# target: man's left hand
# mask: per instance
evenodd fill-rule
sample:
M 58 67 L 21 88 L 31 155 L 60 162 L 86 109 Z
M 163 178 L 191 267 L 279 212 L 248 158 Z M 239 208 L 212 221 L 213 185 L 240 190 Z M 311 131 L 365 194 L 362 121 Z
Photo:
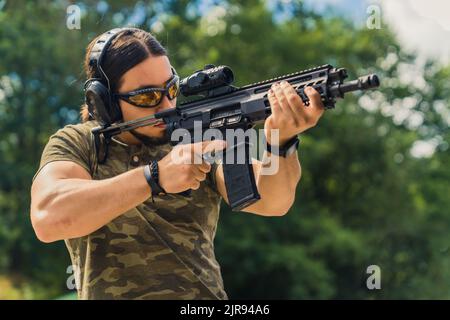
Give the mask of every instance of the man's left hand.
M 313 87 L 306 87 L 305 92 L 308 97 L 310 102 L 309 106 L 305 106 L 301 98 L 292 86 L 292 85 L 285 81 L 273 84 L 268 93 L 268 97 L 272 110 L 272 114 L 266 119 L 264 128 L 267 140 L 269 144 L 278 144 L 282 146 L 294 136 L 310 128 L 315 126 L 325 110 L 319 93 Z M 279 129 L 279 143 L 271 141 L 270 134 L 270 129 Z

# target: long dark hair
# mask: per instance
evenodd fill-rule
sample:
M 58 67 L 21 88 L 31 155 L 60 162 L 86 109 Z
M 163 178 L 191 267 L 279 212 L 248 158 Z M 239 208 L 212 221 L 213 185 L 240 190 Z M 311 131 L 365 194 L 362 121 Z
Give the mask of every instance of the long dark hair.
M 114 39 L 108 48 L 102 63 L 102 68 L 110 81 L 111 91 L 114 92 L 120 87 L 122 76 L 129 70 L 150 56 L 160 56 L 167 55 L 167 51 L 151 33 L 138 29 L 130 29 L 123 32 Z M 86 52 L 84 64 L 84 68 L 87 79 L 94 77 L 94 68 L 89 65 L 90 52 L 96 41 L 100 35 L 92 40 L 88 46 Z M 88 107 L 84 103 L 81 107 L 80 116 L 83 123 L 89 120 Z

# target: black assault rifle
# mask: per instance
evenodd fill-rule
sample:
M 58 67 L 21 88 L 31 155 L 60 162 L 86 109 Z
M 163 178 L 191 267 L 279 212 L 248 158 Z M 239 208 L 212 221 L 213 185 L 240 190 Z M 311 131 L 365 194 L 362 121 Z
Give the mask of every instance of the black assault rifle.
M 180 103 L 177 107 L 162 111 L 151 116 L 134 120 L 128 122 L 102 126 L 92 129 L 97 145 L 101 135 L 106 144 L 102 149 L 103 155 L 100 159 L 106 160 L 108 142 L 112 136 L 143 126 L 165 123 L 167 135 L 171 137 L 173 131 L 182 128 L 190 131 L 191 143 L 195 142 L 194 128 L 200 123 L 203 130 L 213 128 L 220 130 L 225 138 L 225 129 L 241 129 L 246 130 L 265 120 L 271 113 L 267 93 L 273 83 L 285 80 L 293 86 L 305 104 L 309 105 L 309 100 L 304 91 L 304 87 L 311 86 L 319 92 L 326 109 L 334 108 L 337 98 L 343 98 L 345 93 L 349 92 L 374 88 L 379 86 L 379 78 L 374 74 L 366 75 L 352 81 L 344 82 L 347 77 L 346 68 L 335 68 L 330 65 L 326 65 L 239 87 L 232 86 L 234 79 L 233 71 L 227 66 L 206 65 L 203 70 L 199 70 L 180 81 L 180 88 L 181 94 L 186 97 L 194 95 L 201 96 L 197 100 Z M 261 199 L 256 186 L 251 162 L 249 156 L 245 156 L 245 163 L 237 163 L 235 158 L 232 163 L 223 162 L 223 171 L 229 204 L 234 211 L 238 211 Z M 249 155 L 249 145 L 248 141 L 236 144 L 227 142 L 227 150 L 234 149 L 236 155 L 240 152 Z M 173 146 L 181 141 L 172 141 Z

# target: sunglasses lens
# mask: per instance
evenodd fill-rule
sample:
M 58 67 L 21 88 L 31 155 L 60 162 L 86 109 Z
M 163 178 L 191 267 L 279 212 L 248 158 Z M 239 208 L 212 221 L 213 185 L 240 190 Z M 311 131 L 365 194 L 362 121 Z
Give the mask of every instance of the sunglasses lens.
M 176 81 L 173 85 L 168 88 L 168 95 L 170 99 L 171 100 L 178 96 L 179 92 L 179 81 Z
M 139 94 L 129 97 L 129 100 L 133 103 L 137 105 L 145 107 L 149 107 L 156 106 L 160 101 L 162 96 L 162 92 L 158 91 L 151 91 L 153 92 L 148 92 Z

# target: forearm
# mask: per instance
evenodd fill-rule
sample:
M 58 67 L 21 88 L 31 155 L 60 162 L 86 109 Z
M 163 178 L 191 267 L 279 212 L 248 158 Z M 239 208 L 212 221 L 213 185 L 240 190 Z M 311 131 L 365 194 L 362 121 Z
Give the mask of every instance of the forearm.
M 287 200 L 295 198 L 295 190 L 300 179 L 301 175 L 301 168 L 297 153 L 297 151 L 285 158 L 281 157 L 265 152 L 262 162 L 262 168 L 265 168 L 271 165 L 272 161 L 278 161 L 278 170 L 273 174 L 260 174 L 265 171 L 261 171 L 258 177 L 258 187 L 260 187 L 262 191 L 267 198 L 271 198 L 283 200 Z
M 32 211 L 33 224 L 35 228 L 41 231 L 44 241 L 49 242 L 64 239 L 80 237 L 92 233 L 120 215 L 148 199 L 150 195 L 150 188 L 146 181 L 141 167 L 109 179 L 101 180 L 67 179 L 61 179 L 46 189 L 40 197 Z
M 268 97 L 272 113 L 266 120 L 264 124 L 265 137 L 270 145 L 286 146 L 287 142 L 294 137 L 303 132 L 316 125 L 318 120 L 325 110 L 323 105 L 321 96 L 314 88 L 310 87 L 305 88 L 305 92 L 309 100 L 309 107 L 305 106 L 302 100 L 293 86 L 284 80 L 279 83 L 274 83 L 268 93 Z M 297 152 L 285 158 L 279 157 L 279 170 L 273 175 L 266 175 L 258 174 L 258 186 L 261 196 L 260 206 L 265 207 L 271 212 L 279 211 L 283 213 L 287 212 L 294 202 L 296 188 L 301 176 L 301 168 L 297 156 Z
M 261 196 L 262 205 L 272 211 L 283 213 L 287 212 L 294 202 L 295 196 L 296 188 L 301 176 L 301 168 L 297 153 L 294 153 L 285 158 L 269 154 L 266 152 L 264 155 L 257 179 L 257 186 Z M 274 165 L 273 161 L 278 161 L 278 170 L 268 169 Z M 268 174 L 264 174 L 266 170 Z M 273 170 L 274 172 L 269 172 Z

